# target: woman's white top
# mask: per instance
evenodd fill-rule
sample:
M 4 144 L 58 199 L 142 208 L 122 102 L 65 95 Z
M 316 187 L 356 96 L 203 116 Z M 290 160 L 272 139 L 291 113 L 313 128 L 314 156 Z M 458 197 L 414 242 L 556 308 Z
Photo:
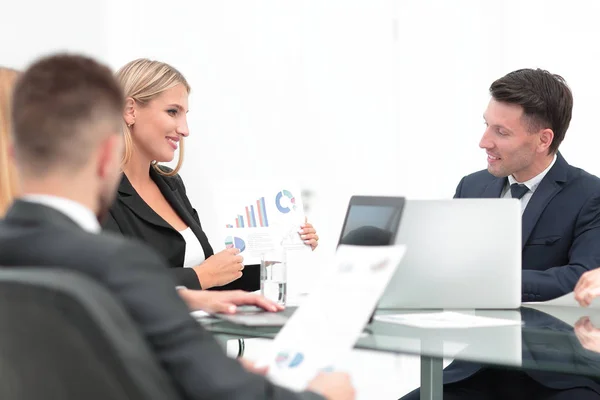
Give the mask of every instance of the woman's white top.
M 201 244 L 193 232 L 190 227 L 189 227 L 184 230 L 179 232 L 185 241 L 186 242 L 185 251 L 184 262 L 183 267 L 188 268 L 194 267 L 200 264 L 205 261 L 205 254 Z

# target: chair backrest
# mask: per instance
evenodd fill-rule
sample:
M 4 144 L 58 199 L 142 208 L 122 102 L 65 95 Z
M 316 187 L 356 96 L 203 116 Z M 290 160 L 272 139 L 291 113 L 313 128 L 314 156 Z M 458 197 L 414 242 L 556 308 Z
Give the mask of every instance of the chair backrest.
M 168 400 L 181 398 L 168 377 L 147 345 L 141 334 L 119 302 L 103 287 L 89 278 L 71 271 L 29 268 L 0 268 L 0 399 L 23 400 L 87 400 L 91 399 L 130 400 Z

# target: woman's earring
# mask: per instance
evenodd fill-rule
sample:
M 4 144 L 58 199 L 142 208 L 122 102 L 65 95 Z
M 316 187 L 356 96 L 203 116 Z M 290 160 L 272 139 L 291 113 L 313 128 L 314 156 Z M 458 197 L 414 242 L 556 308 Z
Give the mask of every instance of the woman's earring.
M 133 123 L 129 123 L 127 126 L 130 128 L 135 124 Z

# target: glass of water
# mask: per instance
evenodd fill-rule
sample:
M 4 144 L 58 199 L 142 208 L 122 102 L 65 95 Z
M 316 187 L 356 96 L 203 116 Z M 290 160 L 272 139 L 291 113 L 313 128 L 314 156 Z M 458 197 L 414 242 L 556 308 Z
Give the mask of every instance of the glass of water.
M 287 291 L 287 268 L 286 253 L 284 249 L 275 250 L 263 253 L 261 259 L 260 275 L 261 279 L 261 294 L 268 299 L 282 305 L 286 305 Z

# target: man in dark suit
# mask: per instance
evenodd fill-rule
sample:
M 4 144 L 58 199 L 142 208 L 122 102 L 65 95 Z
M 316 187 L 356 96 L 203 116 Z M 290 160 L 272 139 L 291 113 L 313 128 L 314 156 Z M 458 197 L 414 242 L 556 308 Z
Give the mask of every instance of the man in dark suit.
M 487 154 L 488 169 L 463 177 L 457 188 L 455 198 L 520 198 L 522 212 L 522 302 L 550 300 L 573 291 L 581 274 L 600 266 L 600 179 L 578 168 L 569 165 L 558 150 L 570 124 L 573 102 L 572 93 L 563 78 L 543 70 L 521 69 L 510 73 L 492 83 L 490 90 L 491 98 L 484 114 L 486 129 L 479 145 Z M 478 365 L 464 362 L 454 362 L 444 372 L 444 398 L 488 398 L 492 393 L 487 389 L 499 383 L 511 386 L 515 397 L 525 396 L 540 385 L 546 388 L 554 388 L 555 374 L 535 373 L 521 373 L 518 381 L 505 382 L 505 376 L 499 371 L 482 368 Z M 537 398 L 600 398 L 600 393 L 588 386 L 581 387 L 577 380 L 564 377 L 562 387 Z M 414 392 L 405 398 L 417 398 L 418 393 Z
M 176 386 L 185 399 L 289 399 L 312 398 L 349 399 L 355 395 L 347 375 L 338 373 L 319 375 L 310 383 L 307 392 L 295 393 L 272 384 L 262 376 L 247 371 L 235 360 L 228 358 L 212 336 L 190 317 L 188 308 L 178 295 L 165 263 L 153 250 L 138 242 L 100 232 L 99 217 L 106 213 L 114 198 L 120 175 L 123 140 L 120 130 L 123 101 L 122 92 L 109 69 L 88 58 L 64 55 L 41 59 L 24 72 L 15 88 L 13 103 L 14 152 L 20 177 L 22 195 L 9 210 L 4 221 L 0 222 L 0 266 L 30 266 L 68 269 L 88 275 L 105 285 L 122 303 L 144 336 Z
M 600 266 L 600 179 L 578 168 L 569 165 L 558 151 L 570 123 L 573 100 L 570 90 L 562 78 L 540 70 L 520 70 L 511 73 L 493 83 L 490 89 L 492 97 L 484 116 L 487 127 L 479 145 L 487 152 L 488 169 L 463 177 L 457 188 L 455 198 L 483 198 L 520 197 L 523 213 L 522 220 L 522 302 L 549 300 L 572 292 L 581 274 Z

